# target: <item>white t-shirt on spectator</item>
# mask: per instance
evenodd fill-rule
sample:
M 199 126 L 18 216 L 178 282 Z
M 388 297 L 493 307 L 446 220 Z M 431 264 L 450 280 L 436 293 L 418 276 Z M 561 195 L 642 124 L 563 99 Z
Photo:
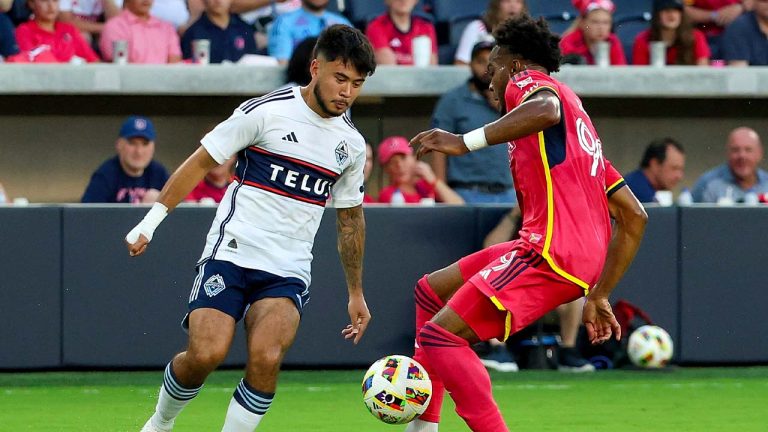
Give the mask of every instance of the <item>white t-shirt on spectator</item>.
M 190 16 L 185 0 L 154 0 L 153 5 L 150 11 L 151 15 L 161 20 L 171 23 L 176 28 L 184 24 L 189 20 Z M 122 8 L 123 0 L 114 0 L 118 8 Z M 80 0 L 70 0 L 73 1 L 82 1 Z
M 86 19 L 97 19 L 104 11 L 102 0 L 60 0 L 59 7 L 61 12 L 71 12 L 76 16 Z M 119 0 L 121 5 L 123 0 Z
M 256 20 L 262 17 L 271 15 L 273 12 L 273 6 L 269 5 L 240 14 L 240 18 L 247 23 L 252 25 Z M 289 12 L 291 12 L 301 7 L 301 0 L 287 0 L 284 2 L 274 4 L 276 14 L 279 15 Z
M 465 27 L 455 54 L 455 60 L 461 61 L 465 63 L 470 63 L 471 59 L 471 53 L 474 46 L 478 43 L 484 41 L 492 41 L 494 40 L 492 36 L 488 31 L 482 20 L 474 20 Z

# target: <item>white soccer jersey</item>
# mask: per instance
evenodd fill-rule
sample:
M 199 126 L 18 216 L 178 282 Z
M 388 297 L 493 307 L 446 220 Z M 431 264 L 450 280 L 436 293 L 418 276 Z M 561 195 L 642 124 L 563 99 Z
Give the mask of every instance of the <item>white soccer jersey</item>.
M 217 162 L 222 163 L 237 153 L 236 177 L 221 202 L 208 235 L 201 262 L 211 259 L 228 261 L 245 268 L 258 269 L 284 277 L 298 277 L 309 286 L 313 242 L 327 202 L 332 194 L 334 207 L 347 208 L 363 203 L 363 171 L 365 160 L 365 142 L 346 115 L 324 119 L 310 109 L 302 97 L 299 86 L 275 91 L 262 97 L 249 100 L 238 107 L 228 119 L 221 123 L 201 140 L 203 146 Z

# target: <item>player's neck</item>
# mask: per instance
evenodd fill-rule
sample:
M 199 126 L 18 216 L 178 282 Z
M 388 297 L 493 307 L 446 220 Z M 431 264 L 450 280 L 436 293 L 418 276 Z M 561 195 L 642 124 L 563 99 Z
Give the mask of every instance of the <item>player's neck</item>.
M 319 116 L 323 118 L 328 118 L 333 117 L 324 111 L 320 104 L 315 95 L 314 88 L 312 84 L 308 85 L 308 86 L 300 88 L 300 92 L 303 99 L 306 105 L 315 113 Z

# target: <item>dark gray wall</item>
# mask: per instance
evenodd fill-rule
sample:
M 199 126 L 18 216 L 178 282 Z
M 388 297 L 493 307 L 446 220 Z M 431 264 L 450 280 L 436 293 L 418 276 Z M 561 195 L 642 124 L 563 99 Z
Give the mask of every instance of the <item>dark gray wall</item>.
M 159 229 L 148 252 L 140 258 L 128 258 L 122 236 L 142 217 L 146 208 L 75 207 L 47 208 L 0 208 L 0 271 L 0 329 L 0 368 L 111 367 L 160 367 L 185 346 L 186 337 L 178 325 L 184 314 L 203 240 L 215 210 L 211 208 L 180 207 Z M 768 327 L 762 316 L 766 275 L 760 227 L 768 208 L 650 208 L 647 234 L 636 259 L 612 299 L 626 298 L 648 312 L 655 322 L 670 331 L 677 344 L 680 362 L 768 362 L 768 347 L 760 342 Z M 412 353 L 414 312 L 412 289 L 416 280 L 427 272 L 436 270 L 479 248 L 483 237 L 508 209 L 491 207 L 375 208 L 366 209 L 368 230 L 365 276 L 366 297 L 374 319 L 360 346 L 353 346 L 342 339 L 339 332 L 348 322 L 344 279 L 336 250 L 335 211 L 327 211 L 315 243 L 312 295 L 296 340 L 285 361 L 289 365 L 362 365 L 388 353 Z M 226 364 L 242 364 L 245 358 L 244 339 L 239 335 Z

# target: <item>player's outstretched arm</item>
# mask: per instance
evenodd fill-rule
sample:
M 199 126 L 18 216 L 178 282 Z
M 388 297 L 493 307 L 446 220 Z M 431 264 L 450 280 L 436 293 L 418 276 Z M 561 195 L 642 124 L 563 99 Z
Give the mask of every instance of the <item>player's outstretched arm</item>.
M 549 91 L 540 91 L 531 96 L 528 100 L 506 114 L 496 121 L 463 135 L 457 135 L 438 129 L 434 129 L 420 133 L 410 140 L 411 145 L 417 148 L 417 158 L 430 152 L 435 151 L 449 155 L 460 155 L 492 145 L 504 143 L 542 131 L 559 123 L 561 119 L 560 106 L 560 100 L 555 94 Z
M 596 285 L 591 289 L 584 306 L 583 319 L 591 343 L 596 344 L 605 342 L 614 334 L 618 341 L 621 337 L 621 329 L 612 312 L 608 297 L 627 269 L 634 258 L 639 247 L 643 236 L 648 217 L 643 207 L 628 187 L 624 186 L 612 194 L 608 201 L 610 214 L 616 221 L 612 238 L 609 245 L 605 265 Z
M 348 310 L 351 324 L 341 331 L 346 339 L 353 339 L 353 343 L 357 344 L 363 335 L 371 318 L 363 293 L 362 278 L 362 267 L 364 254 L 365 232 L 365 222 L 362 205 L 354 207 L 337 209 L 337 245 L 342 265 L 344 269 L 349 296 Z
M 148 244 L 151 240 L 155 230 L 169 212 L 173 210 L 192 190 L 205 176 L 212 168 L 218 165 L 205 148 L 200 146 L 171 176 L 161 191 L 157 201 L 139 224 L 129 232 L 125 239 L 130 255 L 135 256 L 141 255 L 146 249 Z

